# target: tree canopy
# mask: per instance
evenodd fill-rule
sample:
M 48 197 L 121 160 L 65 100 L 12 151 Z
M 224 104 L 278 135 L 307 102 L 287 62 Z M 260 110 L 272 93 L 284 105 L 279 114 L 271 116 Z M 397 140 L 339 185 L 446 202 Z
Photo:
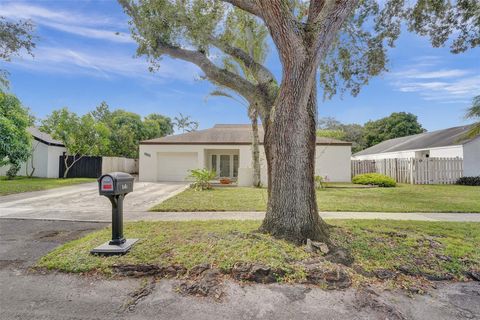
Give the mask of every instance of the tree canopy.
M 140 141 L 150 139 L 162 137 L 174 133 L 172 120 L 168 117 L 154 113 L 148 115 L 143 118 L 138 114 L 120 109 L 112 111 L 106 102 L 101 102 L 91 114 L 97 121 L 104 124 L 109 130 L 109 136 L 108 134 L 109 143 L 102 155 L 107 156 L 112 156 L 132 158 L 138 158 L 138 145 Z
M 28 54 L 33 55 L 33 50 L 35 47 L 33 32 L 34 27 L 32 22 L 28 20 L 26 21 L 18 21 L 16 22 L 8 20 L 4 17 L 0 15 L 0 60 L 8 62 L 14 55 L 18 55 L 23 48 Z M 8 84 L 8 73 L 5 69 L 0 69 L 0 85 L 7 86 Z
M 469 138 L 471 138 L 476 137 L 480 135 L 480 95 L 476 96 L 472 99 L 472 104 L 468 109 L 465 115 L 466 120 L 467 119 L 473 119 L 476 121 L 473 126 L 467 134 Z
M 70 163 L 67 156 L 65 159 L 65 167 L 64 178 L 67 177 L 69 169 L 78 161 L 85 156 L 96 156 L 101 155 L 108 145 L 108 129 L 103 123 L 96 121 L 92 114 L 87 114 L 81 117 L 65 108 L 54 111 L 42 121 L 41 130 L 48 133 L 54 138 L 62 142 L 67 150 L 66 155 L 74 157 Z
M 28 109 L 22 106 L 21 102 L 14 95 L 1 92 L 0 93 L 0 166 L 10 165 L 7 176 L 11 178 L 15 176 L 18 172 L 22 163 L 28 159 L 31 145 L 31 136 L 27 129 L 33 122 L 33 118 L 29 113 Z
M 317 110 L 317 82 L 322 86 L 324 97 L 328 98 L 339 92 L 347 91 L 355 95 L 374 76 L 387 69 L 387 48 L 395 45 L 403 26 L 418 34 L 428 36 L 433 46 L 450 45 L 451 51 L 457 53 L 480 44 L 480 20 L 478 16 L 480 5 L 476 0 L 451 1 L 447 0 L 419 0 L 411 2 L 395 0 L 378 1 L 372 0 L 184 0 L 119 0 L 132 21 L 132 34 L 138 45 L 137 54 L 146 56 L 152 62 L 152 71 L 159 67 L 163 55 L 197 64 L 204 73 L 204 77 L 215 84 L 235 91 L 258 110 L 265 129 L 264 145 L 268 169 L 268 207 L 261 231 L 302 244 L 308 239 L 329 241 L 328 227 L 318 215 L 314 182 L 315 143 Z M 282 67 L 281 83 L 274 77 L 271 71 L 238 46 L 229 35 L 228 17 L 237 8 L 257 20 L 267 29 L 276 48 Z M 223 57 L 241 61 L 254 77 L 254 82 L 245 75 L 233 72 L 221 63 Z
M 367 148 L 386 140 L 396 138 L 407 136 L 424 132 L 426 131 L 418 121 L 416 115 L 404 112 L 399 112 L 397 113 L 392 113 L 390 116 L 373 121 L 368 121 L 364 127 L 365 133 L 364 137 L 365 141 L 365 146 Z

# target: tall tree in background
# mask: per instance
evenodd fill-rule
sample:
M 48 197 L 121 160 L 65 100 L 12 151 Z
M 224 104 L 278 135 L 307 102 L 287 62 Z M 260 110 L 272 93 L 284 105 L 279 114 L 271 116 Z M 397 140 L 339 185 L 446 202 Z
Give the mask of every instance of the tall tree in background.
M 173 124 L 171 118 L 158 114 L 154 113 L 146 116 L 144 119 L 138 114 L 120 109 L 112 111 L 106 102 L 101 102 L 91 114 L 96 121 L 105 125 L 109 128 L 109 143 L 106 149 L 101 152 L 105 156 L 112 156 L 132 158 L 138 158 L 138 145 L 140 141 L 150 139 L 162 137 L 173 133 Z
M 9 179 L 14 178 L 20 169 L 22 163 L 28 159 L 31 146 L 31 136 L 27 129 L 33 122 L 33 117 L 29 115 L 29 112 L 14 95 L 4 93 L 0 91 L 0 167 L 9 165 L 10 167 L 6 174 Z
M 227 14 L 226 30 L 224 36 L 224 41 L 228 41 L 231 45 L 242 50 L 249 55 L 252 60 L 262 64 L 265 62 L 268 50 L 267 40 L 268 32 L 267 28 L 251 15 L 240 9 L 235 8 Z M 259 113 L 255 104 L 248 104 L 247 109 L 248 116 L 251 122 L 252 132 L 252 154 L 253 176 L 253 187 L 261 187 L 260 141 L 258 126 Z M 258 69 L 247 64 L 241 59 L 230 56 L 225 56 L 223 60 L 224 67 L 229 71 L 244 77 L 252 83 L 258 85 L 259 74 Z M 219 86 L 219 89 L 214 91 L 211 95 L 218 95 L 232 98 L 238 101 L 235 97 L 236 93 L 228 88 Z
M 146 116 L 143 121 L 144 129 L 144 139 L 150 139 L 157 138 L 173 134 L 174 132 L 172 120 L 168 117 L 158 114 L 153 113 Z
M 363 126 L 359 124 L 354 123 L 348 124 L 344 124 L 332 117 L 319 118 L 318 125 L 317 135 L 322 136 L 334 138 L 345 141 L 352 142 L 352 153 L 355 153 L 364 149 L 365 149 L 365 138 L 364 140 L 365 131 Z
M 368 121 L 363 128 L 365 133 L 364 138 L 367 148 L 389 139 L 397 138 L 425 132 L 425 130 L 418 121 L 416 115 L 404 112 L 400 112 L 396 113 L 392 113 L 390 116 L 373 121 Z
M 474 138 L 480 135 L 480 95 L 473 98 L 471 107 L 467 110 L 465 117 L 467 119 L 474 119 L 477 121 L 476 122 L 466 135 L 470 138 Z
M 7 20 L 4 16 L 0 16 L 0 60 L 9 62 L 14 55 L 19 55 L 20 51 L 23 49 L 29 54 L 33 56 L 33 50 L 35 47 L 33 32 L 34 26 L 32 22 L 28 20 L 15 22 Z M 8 87 L 8 73 L 5 69 L 0 69 L 0 85 L 4 87 Z
M 196 121 L 192 120 L 190 116 L 186 115 L 186 116 L 181 113 L 179 113 L 179 115 L 174 117 L 173 123 L 177 128 L 178 129 L 182 131 L 182 133 L 188 132 L 195 131 L 198 129 L 199 123 Z
M 309 2 L 289 0 L 188 0 L 184 1 L 152 0 L 119 0 L 132 19 L 133 36 L 139 45 L 138 54 L 148 56 L 154 68 L 158 67 L 163 54 L 198 65 L 209 80 L 234 91 L 256 106 L 265 128 L 265 149 L 268 166 L 268 202 L 266 215 L 260 230 L 301 244 L 308 238 L 329 242 L 328 226 L 319 218 L 315 196 L 314 176 L 317 106 L 317 75 L 320 68 L 320 80 L 325 97 L 331 96 L 339 90 L 348 90 L 355 95 L 370 78 L 384 71 L 387 59 L 385 43 L 392 46 L 399 35 L 403 21 L 414 32 L 429 36 L 434 46 L 442 46 L 453 33 L 452 52 L 460 52 L 480 44 L 480 23 L 474 18 L 480 5 L 474 1 L 458 1 L 452 4 L 449 0 L 407 2 L 395 0 L 384 1 L 380 7 L 374 0 L 313 0 Z M 278 52 L 282 67 L 282 80 L 279 88 L 272 74 L 266 67 L 254 60 L 244 51 L 225 39 L 225 15 L 235 7 L 254 16 L 267 27 Z M 257 84 L 224 68 L 215 61 L 217 55 L 210 51 L 234 57 L 258 70 Z
M 109 133 L 107 126 L 100 122 L 96 121 L 92 114 L 87 114 L 81 117 L 65 108 L 53 111 L 46 119 L 42 120 L 42 124 L 40 128 L 43 132 L 49 133 L 53 138 L 62 142 L 67 150 L 64 160 L 65 169 L 63 178 L 67 178 L 70 170 L 79 160 L 86 156 L 99 156 L 109 143 L 108 139 Z

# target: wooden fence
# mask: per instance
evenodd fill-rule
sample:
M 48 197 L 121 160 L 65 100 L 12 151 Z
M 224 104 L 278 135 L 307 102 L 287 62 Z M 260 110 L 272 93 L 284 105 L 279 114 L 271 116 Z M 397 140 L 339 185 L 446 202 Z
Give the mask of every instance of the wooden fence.
M 395 158 L 391 159 L 363 160 L 352 160 L 352 176 L 364 173 L 380 173 L 391 177 L 400 183 L 423 184 L 451 184 L 455 183 L 457 179 L 463 176 L 463 159 L 459 158 L 426 158 L 422 159 L 410 158 Z

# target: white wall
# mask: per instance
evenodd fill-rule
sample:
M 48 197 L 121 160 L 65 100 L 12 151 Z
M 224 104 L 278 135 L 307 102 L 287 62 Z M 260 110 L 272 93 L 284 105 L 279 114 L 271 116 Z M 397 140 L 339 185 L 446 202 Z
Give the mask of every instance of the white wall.
M 327 181 L 336 182 L 351 182 L 351 146 L 347 145 L 331 145 L 327 146 L 321 145 L 317 145 L 316 150 L 315 170 L 315 174 L 321 176 L 326 177 Z
M 246 174 L 250 174 L 252 166 L 252 158 L 251 145 L 140 145 L 139 162 L 139 181 L 157 181 L 158 152 L 196 152 L 198 160 L 196 164 L 196 168 L 203 168 L 208 166 L 208 159 L 207 155 L 212 153 L 212 150 L 238 150 L 239 157 L 239 183 L 251 181 L 251 179 L 240 176 L 242 173 Z M 315 163 L 317 175 L 327 176 L 330 182 L 348 182 L 351 178 L 351 168 L 350 164 L 351 152 L 351 148 L 349 145 L 333 146 L 327 146 L 319 145 L 316 150 L 316 159 Z M 263 185 L 267 185 L 267 165 L 263 145 L 260 149 L 261 179 Z M 231 151 L 236 153 L 238 151 Z
M 464 158 L 463 156 L 464 162 L 463 166 L 464 170 L 464 176 L 480 176 L 480 137 L 477 138 L 467 143 L 463 146 L 464 150 Z
M 34 140 L 31 146 L 35 148 L 33 155 L 33 162 L 35 170 L 33 176 L 35 177 L 54 178 L 58 178 L 59 168 L 59 158 L 66 150 L 64 147 L 50 146 L 47 145 L 38 141 Z M 26 162 L 28 163 L 23 163 L 18 173 L 19 176 L 26 176 L 26 165 L 29 173 L 31 172 L 31 158 Z M 0 175 L 5 175 L 9 168 L 9 166 L 5 166 L 0 168 Z
M 157 170 L 158 157 L 157 153 L 162 152 L 192 152 L 197 153 L 197 159 L 196 168 L 206 168 L 208 159 L 206 149 L 213 149 L 217 150 L 228 149 L 236 149 L 239 153 L 239 168 L 251 167 L 251 160 L 250 145 L 147 145 L 141 144 L 139 148 L 139 181 L 156 181 L 158 173 Z
M 111 172 L 119 172 L 134 173 L 138 173 L 138 160 L 134 159 L 119 157 L 102 157 L 102 175 Z

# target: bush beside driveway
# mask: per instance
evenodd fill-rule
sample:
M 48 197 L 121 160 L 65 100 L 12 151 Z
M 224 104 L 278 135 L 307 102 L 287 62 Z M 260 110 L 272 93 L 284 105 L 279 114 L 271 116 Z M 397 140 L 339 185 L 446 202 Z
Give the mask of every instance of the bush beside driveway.
M 339 184 L 329 183 L 329 187 L 317 191 L 317 203 L 320 211 L 374 212 L 445 212 L 480 213 L 480 187 L 452 185 L 416 185 L 400 184 L 393 188 L 366 188 L 351 184 Z M 245 188 L 217 188 L 205 191 L 196 191 L 189 189 L 153 207 L 150 211 L 169 212 L 221 211 L 265 211 L 267 202 L 267 189 Z

